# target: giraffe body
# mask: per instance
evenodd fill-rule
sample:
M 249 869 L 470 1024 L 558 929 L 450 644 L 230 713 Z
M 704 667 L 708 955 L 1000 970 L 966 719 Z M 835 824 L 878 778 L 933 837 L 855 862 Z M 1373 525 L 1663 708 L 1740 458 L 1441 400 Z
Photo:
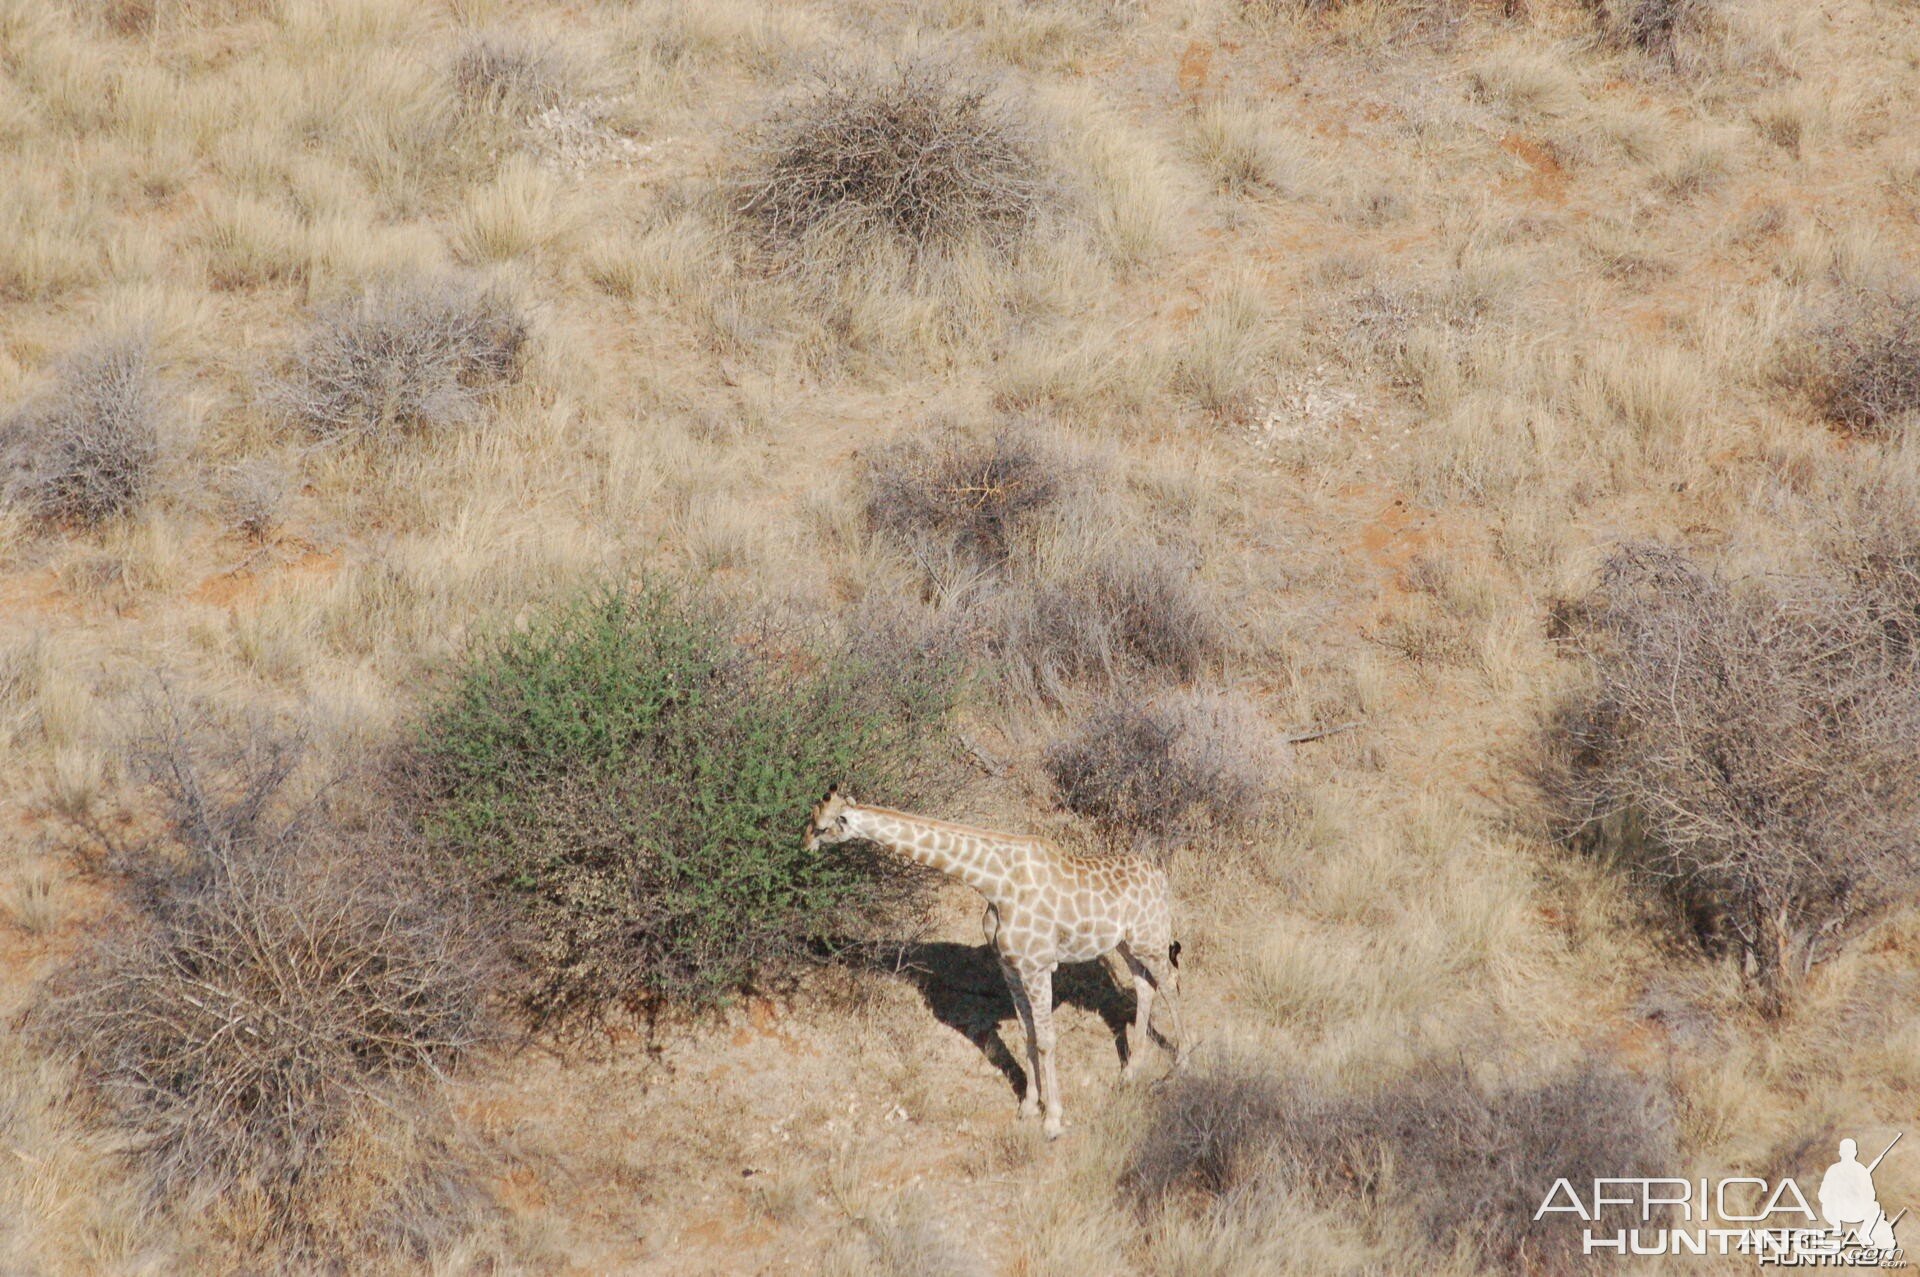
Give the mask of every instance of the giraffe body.
M 1134 856 L 1090 857 L 1065 852 L 1044 839 L 989 831 L 855 802 L 833 790 L 815 808 L 808 829 L 809 846 L 861 839 L 965 881 L 988 901 L 988 932 L 1028 1040 L 1029 1085 L 1020 1110 L 1029 1117 L 1044 1106 L 1046 1134 L 1053 1139 L 1063 1130 L 1062 1108 L 1053 1068 L 1052 977 L 1059 964 L 1118 956 L 1132 979 L 1138 1000 L 1134 1039 L 1129 1045 L 1128 1074 L 1137 1072 L 1145 1037 L 1157 1037 L 1180 1061 L 1181 1049 L 1152 1029 L 1151 1014 L 1156 993 L 1164 994 L 1180 1035 L 1173 980 L 1179 947 L 1172 939 L 1170 898 L 1166 876 L 1156 865 Z

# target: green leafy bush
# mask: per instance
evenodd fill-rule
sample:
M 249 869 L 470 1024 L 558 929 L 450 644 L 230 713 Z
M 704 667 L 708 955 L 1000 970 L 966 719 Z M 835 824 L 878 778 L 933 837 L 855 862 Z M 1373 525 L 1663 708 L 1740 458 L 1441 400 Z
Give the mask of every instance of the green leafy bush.
M 834 645 L 822 652 L 766 632 L 740 642 L 724 611 L 670 587 L 650 585 L 581 599 L 477 651 L 424 728 L 430 835 L 475 867 L 526 923 L 522 953 L 534 977 L 529 1007 L 539 1015 L 598 1010 L 652 994 L 698 1005 L 718 1001 L 810 943 L 896 914 L 916 901 L 920 876 L 831 847 L 809 853 L 802 836 L 810 804 L 834 781 L 879 801 L 920 802 L 935 797 L 951 767 L 939 733 L 957 686 L 947 667 L 897 644 Z

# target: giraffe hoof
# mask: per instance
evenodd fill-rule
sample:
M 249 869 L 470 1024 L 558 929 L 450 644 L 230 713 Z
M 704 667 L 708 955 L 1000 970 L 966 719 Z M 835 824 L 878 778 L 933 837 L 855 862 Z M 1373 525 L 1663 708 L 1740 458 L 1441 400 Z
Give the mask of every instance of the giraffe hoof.
M 1058 1140 L 1064 1132 L 1064 1127 L 1062 1122 L 1056 1119 L 1047 1121 L 1044 1128 L 1045 1138 L 1049 1141 Z
M 1019 1107 L 1019 1116 L 1023 1121 L 1040 1116 L 1040 1107 L 1037 1101 L 1023 1100 Z

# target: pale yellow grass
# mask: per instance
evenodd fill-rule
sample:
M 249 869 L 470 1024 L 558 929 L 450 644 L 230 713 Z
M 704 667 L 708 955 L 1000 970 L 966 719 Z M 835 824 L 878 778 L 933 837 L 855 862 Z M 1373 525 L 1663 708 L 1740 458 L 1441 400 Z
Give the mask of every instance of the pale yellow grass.
M 1745 3 L 1679 72 L 1597 45 L 1578 11 L 1435 23 L 1424 5 L 1023 5 L 991 0 L 585 4 L 563 16 L 582 78 L 645 158 L 573 171 L 537 160 L 524 122 L 463 108 L 448 73 L 471 33 L 555 28 L 558 9 L 469 0 L 435 11 L 396 1 L 160 4 L 132 35 L 52 0 L 12 0 L 0 22 L 0 414 L 91 332 L 136 325 L 152 330 L 183 396 L 178 459 L 147 510 L 98 534 L 43 529 L 0 511 L 0 767 L 25 782 L 0 800 L 0 929 L 42 970 L 98 916 L 61 816 L 117 814 L 131 791 L 123 740 L 160 668 L 181 692 L 300 719 L 327 758 L 372 757 L 408 730 L 424 692 L 468 644 L 587 584 L 673 570 L 793 615 L 850 622 L 897 607 L 964 622 L 984 582 L 928 573 L 864 522 L 862 453 L 951 412 L 983 430 L 1016 418 L 1070 447 L 1100 496 L 1035 541 L 1033 579 L 1071 583 L 1103 554 L 1161 540 L 1192 556 L 1227 620 L 1231 684 L 1273 722 L 1363 725 L 1299 749 L 1284 821 L 1250 845 L 1176 854 L 1191 1022 L 1204 1043 L 1352 1087 L 1451 1051 L 1494 1073 L 1613 1044 L 1675 1086 L 1689 1174 L 1769 1166 L 1827 1129 L 1875 1133 L 1904 1111 L 1920 1030 L 1899 982 L 1917 942 L 1910 910 L 1815 976 L 1793 1020 L 1761 1022 L 1729 968 L 1675 940 L 1641 886 L 1547 838 L 1512 764 L 1576 671 L 1548 638 L 1547 608 L 1580 593 L 1615 536 L 1730 537 L 1753 570 L 1812 562 L 1812 492 L 1898 445 L 1834 446 L 1774 379 L 1782 345 L 1830 290 L 1882 287 L 1916 251 L 1911 221 L 1858 210 L 1914 207 L 1915 150 L 1892 124 L 1917 87 L 1912 60 L 1858 35 L 1862 4 L 1827 23 L 1782 0 Z M 564 1254 L 645 1272 L 757 1271 L 777 1257 L 818 1272 L 1244 1273 L 1397 1271 L 1406 1237 L 1302 1201 L 1141 1217 L 1115 1190 L 1151 1093 L 1112 1090 L 1113 1044 L 1091 1010 L 1063 1006 L 1074 1132 L 1052 1149 L 1012 1123 L 1006 1078 L 887 968 L 800 989 L 778 1049 L 755 1021 L 659 1027 L 678 1070 L 653 1070 L 626 1038 L 594 1060 L 496 1062 L 482 1084 L 491 1149 L 514 1167 L 510 1260 L 489 1235 L 453 1244 L 435 1264 L 542 1263 Z M 825 58 L 886 59 L 909 50 L 972 62 L 1027 93 L 1062 200 L 1009 256 L 961 245 L 930 266 L 869 245 L 848 272 L 778 273 L 739 231 L 726 184 L 746 124 Z M 502 283 L 535 322 L 526 373 L 476 428 L 374 447 L 312 448 L 261 409 L 258 391 L 318 304 L 453 267 Z M 148 1213 L 63 1069 L 16 1034 L 1 1041 L 0 1266 L 52 1272 L 178 1269 L 209 1237 Z M 1076 834 L 1035 763 L 1078 706 L 1038 711 L 983 696 L 966 725 L 1012 766 L 968 801 L 1006 823 Z M 284 467 L 260 535 L 236 533 L 224 485 L 247 463 Z M 1247 439 L 1296 382 L 1324 397 L 1280 421 L 1269 447 Z M 953 897 L 939 938 L 977 944 L 977 907 Z M 1822 1034 L 1866 1005 L 1879 1008 L 1844 1059 Z M 0 985 L 9 1012 L 32 998 L 27 974 Z M 1901 1170 L 1887 1199 L 1920 1194 Z

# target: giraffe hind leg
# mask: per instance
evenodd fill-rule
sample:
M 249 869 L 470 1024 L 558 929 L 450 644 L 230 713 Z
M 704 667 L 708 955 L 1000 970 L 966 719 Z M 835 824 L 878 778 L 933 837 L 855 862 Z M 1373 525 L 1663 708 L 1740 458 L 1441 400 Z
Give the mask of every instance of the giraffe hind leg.
M 1173 1058 L 1175 1068 L 1179 1068 L 1185 1059 L 1186 1041 L 1177 998 L 1171 982 L 1172 970 L 1171 960 L 1144 959 L 1129 951 L 1126 956 L 1135 978 L 1136 988 L 1141 999 L 1138 1023 L 1147 1036 L 1158 1042 Z M 1172 1021 L 1173 1034 L 1171 1038 L 1152 1025 L 1149 1009 L 1155 1001 L 1155 993 L 1160 995 L 1157 1001 L 1164 1005 Z
M 1124 972 L 1124 983 L 1130 983 L 1135 993 L 1136 1009 L 1132 1025 L 1127 1035 L 1123 1078 L 1130 1079 L 1137 1077 L 1145 1057 L 1145 1048 L 1151 1032 L 1150 1026 L 1154 987 L 1138 961 L 1123 940 L 1111 954 L 1119 959 L 1116 979 L 1121 979 Z
M 1172 1066 L 1177 1071 L 1185 1065 L 1191 1044 L 1186 1034 L 1182 1021 L 1176 984 L 1178 980 L 1169 967 L 1153 969 L 1156 985 L 1164 995 L 1162 999 L 1171 1015 L 1173 1035 L 1167 1046 L 1172 1056 Z

